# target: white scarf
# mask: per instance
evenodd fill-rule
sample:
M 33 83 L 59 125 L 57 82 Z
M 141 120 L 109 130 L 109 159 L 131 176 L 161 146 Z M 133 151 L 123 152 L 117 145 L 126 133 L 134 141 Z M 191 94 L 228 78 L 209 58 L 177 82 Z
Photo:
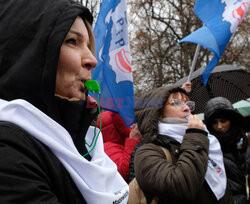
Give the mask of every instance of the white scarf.
M 209 134 L 208 130 L 206 129 L 208 133 L 209 144 L 208 163 L 207 171 L 205 177 L 205 178 L 207 182 L 217 199 L 218 200 L 223 197 L 225 193 L 227 180 L 226 179 L 226 174 L 223 161 L 223 156 L 220 145 L 218 141 L 215 136 Z M 186 134 L 187 124 L 188 123 L 172 124 L 161 122 L 159 120 L 158 126 L 159 134 L 168 136 L 179 142 L 181 145 L 183 138 L 183 136 Z
M 69 133 L 60 125 L 42 112 L 31 104 L 26 101 L 18 99 L 8 102 L 0 99 L 0 121 L 7 121 L 15 124 L 21 127 L 37 139 L 50 148 L 69 173 L 87 203 L 92 204 L 103 203 L 101 204 L 123 203 L 127 203 L 129 191 L 128 185 L 127 184 L 118 172 L 115 163 L 104 153 L 102 136 L 100 135 L 97 141 L 96 147 L 94 149 L 90 154 L 92 158 L 91 161 L 86 160 L 84 157 L 80 155 L 75 146 Z M 94 127 L 90 127 L 86 135 L 86 139 L 89 144 L 91 143 L 94 132 Z

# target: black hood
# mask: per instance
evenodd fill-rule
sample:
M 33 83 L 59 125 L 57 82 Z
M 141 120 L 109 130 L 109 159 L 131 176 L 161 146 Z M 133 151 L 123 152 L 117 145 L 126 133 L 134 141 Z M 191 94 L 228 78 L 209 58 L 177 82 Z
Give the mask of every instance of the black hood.
M 29 102 L 48 115 L 57 121 L 59 116 L 57 108 L 56 101 L 54 94 L 55 90 L 57 67 L 61 45 L 76 17 L 80 16 L 88 21 L 92 24 L 93 19 L 88 9 L 73 1 L 67 0 L 0 0 L 0 89 L 0 98 L 7 100 L 20 99 L 24 99 Z
M 244 129 L 247 127 L 246 122 L 243 116 L 235 109 L 233 107 L 230 101 L 227 99 L 223 97 L 217 97 L 210 99 L 205 107 L 204 116 L 204 120 L 206 124 L 209 131 L 212 132 L 212 121 L 216 118 L 220 117 L 224 117 L 231 120 L 233 124 L 231 125 L 235 125 L 240 127 Z

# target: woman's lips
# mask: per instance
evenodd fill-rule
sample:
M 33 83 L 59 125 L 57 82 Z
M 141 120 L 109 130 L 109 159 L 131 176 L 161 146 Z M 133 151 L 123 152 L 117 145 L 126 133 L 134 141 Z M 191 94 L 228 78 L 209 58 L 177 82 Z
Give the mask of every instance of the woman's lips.
M 88 95 L 87 98 L 87 108 L 98 108 L 98 106 L 97 102 L 93 97 Z
M 84 81 L 81 81 L 81 84 L 80 91 L 86 94 L 88 90 L 84 85 Z
M 91 103 L 96 103 L 97 105 L 97 101 L 96 101 L 94 97 L 93 99 L 93 97 L 88 95 L 87 97 L 87 101 L 89 101 Z

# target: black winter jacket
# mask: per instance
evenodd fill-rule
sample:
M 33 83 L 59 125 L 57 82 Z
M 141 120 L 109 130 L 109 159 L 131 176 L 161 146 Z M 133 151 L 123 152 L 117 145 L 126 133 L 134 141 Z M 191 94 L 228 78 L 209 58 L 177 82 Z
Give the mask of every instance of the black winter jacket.
M 0 167 L 0 204 L 15 203 L 23 203 L 27 204 L 44 203 L 70 203 L 81 204 L 86 203 L 78 189 L 68 173 L 62 164 L 52 152 L 44 145 L 21 128 L 11 123 L 4 122 L 0 122 L 0 158 L 1 162 Z

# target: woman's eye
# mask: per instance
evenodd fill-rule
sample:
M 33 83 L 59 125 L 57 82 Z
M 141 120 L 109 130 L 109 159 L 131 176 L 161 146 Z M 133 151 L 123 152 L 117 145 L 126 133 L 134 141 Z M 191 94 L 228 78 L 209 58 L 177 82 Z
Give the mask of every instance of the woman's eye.
M 222 124 L 223 123 L 227 122 L 228 119 L 224 118 L 222 119 L 221 120 Z
M 77 41 L 73 38 L 69 38 L 71 39 L 67 39 L 66 42 L 66 43 L 76 45 Z
M 212 125 L 214 125 L 218 123 L 217 119 L 216 121 L 215 119 L 213 122 L 212 120 Z
M 182 104 L 182 102 L 180 101 L 174 101 L 174 104 L 178 106 Z

